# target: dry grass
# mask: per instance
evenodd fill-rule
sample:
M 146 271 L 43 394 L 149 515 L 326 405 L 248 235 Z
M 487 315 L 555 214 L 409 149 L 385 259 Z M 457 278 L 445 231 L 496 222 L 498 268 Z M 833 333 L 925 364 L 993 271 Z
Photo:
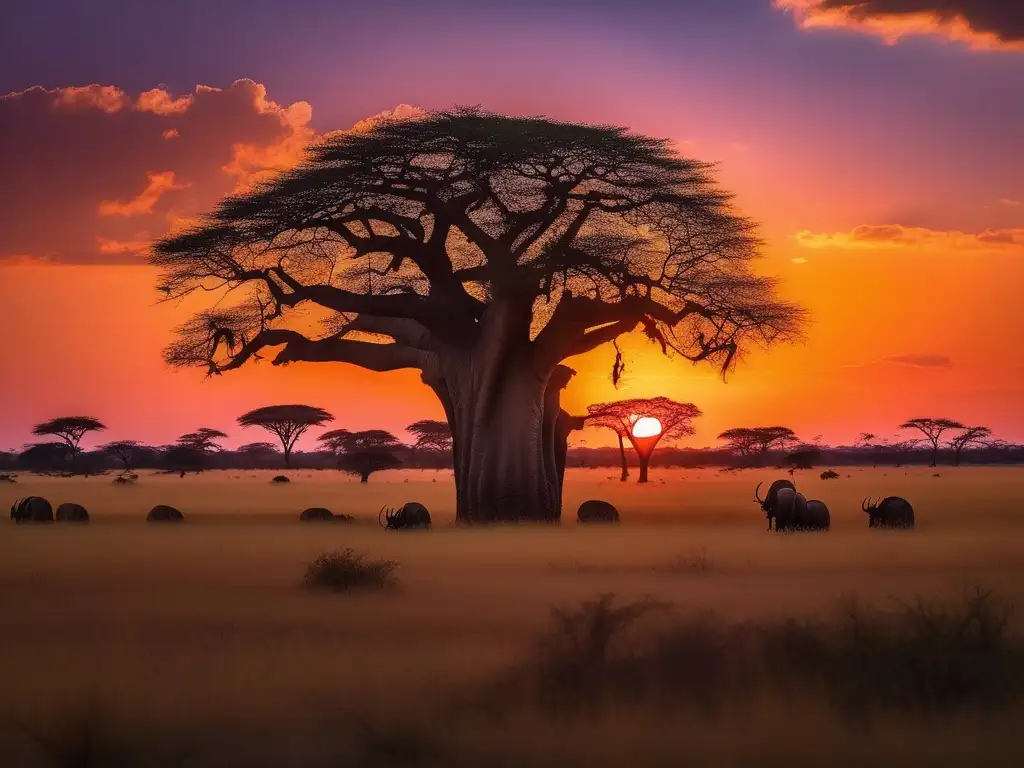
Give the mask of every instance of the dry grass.
M 339 592 L 357 589 L 384 589 L 396 586 L 397 581 L 393 573 L 399 565 L 394 561 L 368 559 L 366 553 L 358 553 L 351 549 L 346 549 L 321 554 L 308 567 L 302 583 L 308 588 L 329 590 Z
M 268 492 L 269 473 L 144 476 L 138 487 L 114 488 L 107 479 L 18 477 L 19 485 L 0 487 L 0 509 L 26 494 L 82 503 L 91 511 L 89 527 L 0 525 L 0 677 L 5 692 L 0 706 L 0 765 L 88 764 L 80 744 L 95 743 L 98 764 L 167 765 L 628 765 L 718 764 L 1023 764 L 1024 746 L 1015 734 L 1024 720 L 1017 698 L 1020 616 L 999 613 L 1000 601 L 964 590 L 964 584 L 987 584 L 1005 603 L 1024 604 L 1024 474 L 1017 468 L 945 470 L 940 490 L 927 469 L 858 471 L 833 482 L 798 473 L 797 484 L 833 509 L 833 531 L 819 536 L 769 534 L 749 492 L 772 473 L 658 472 L 670 482 L 642 487 L 603 481 L 601 470 L 568 472 L 567 506 L 602 496 L 620 507 L 624 523 L 611 529 L 575 526 L 453 530 L 450 479 L 445 473 L 385 473 L 363 486 L 332 473 L 293 472 L 293 482 Z M 552 605 L 560 608 L 578 647 L 597 649 L 606 613 L 594 596 L 615 593 L 609 612 L 644 601 L 676 607 L 650 609 L 606 635 L 603 672 L 583 682 L 600 693 L 600 708 L 541 698 L 527 686 L 497 701 L 482 694 L 517 670 L 523 687 L 554 653 Z M 402 588 L 385 597 L 375 589 L 355 590 L 344 599 L 298 586 L 309 563 L 323 552 L 348 549 L 401 563 Z M 916 532 L 868 531 L 857 504 L 870 490 L 911 497 L 920 521 Z M 430 536 L 392 536 L 375 525 L 376 510 L 415 499 L 427 504 L 437 526 Z M 296 515 L 310 505 L 356 515 L 351 526 L 303 526 Z M 186 513 L 184 526 L 157 529 L 142 522 L 155 503 L 170 503 Z M 49 756 L 41 741 L 56 742 L 65 759 Z M 768 647 L 779 659 L 764 663 Z

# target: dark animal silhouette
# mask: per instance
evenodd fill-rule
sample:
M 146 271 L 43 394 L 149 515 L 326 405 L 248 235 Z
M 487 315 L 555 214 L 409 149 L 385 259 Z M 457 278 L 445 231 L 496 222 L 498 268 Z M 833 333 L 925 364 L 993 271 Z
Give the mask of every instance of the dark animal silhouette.
M 774 510 L 775 531 L 786 531 L 801 530 L 807 517 L 807 501 L 803 494 L 799 493 L 794 488 L 781 488 L 777 496 L 776 503 Z
M 410 501 L 397 510 L 382 507 L 378 519 L 383 528 L 394 530 L 403 529 L 431 528 L 431 520 L 428 509 L 421 504 Z
M 89 515 L 86 509 L 81 505 L 74 503 L 64 503 L 59 505 L 56 511 L 55 518 L 56 522 L 89 522 Z
M 779 492 L 787 489 L 795 492 L 795 486 L 790 480 L 781 479 L 773 482 L 770 487 L 766 496 L 762 499 L 759 495 L 759 489 L 763 483 L 758 483 L 754 495 L 754 501 L 759 504 L 765 513 L 768 521 L 768 529 L 771 530 L 773 518 L 777 518 L 777 512 L 784 508 L 788 509 L 792 504 L 792 500 L 787 493 L 783 503 L 779 504 Z
M 289 478 L 283 475 L 279 475 L 272 478 L 271 483 L 278 484 L 286 484 L 291 482 Z
M 870 527 L 905 528 L 915 528 L 914 510 L 908 501 L 900 497 L 886 497 L 879 502 L 871 503 L 869 498 L 862 500 L 862 510 L 869 515 L 868 523 Z
M 10 518 L 18 524 L 29 522 L 54 522 L 52 506 L 46 499 L 38 496 L 30 496 L 18 500 L 12 505 Z
M 840 477 L 839 473 L 832 470 L 826 470 L 819 475 L 822 480 L 837 479 Z
M 131 485 L 135 483 L 138 479 L 138 475 L 121 475 L 112 480 L 113 484 L 120 485 Z
M 181 512 L 175 508 L 165 505 L 157 505 L 149 512 L 146 518 L 147 522 L 183 522 L 184 518 Z
M 587 500 L 578 508 L 577 519 L 579 523 L 616 523 L 620 522 L 619 514 L 615 506 L 607 502 L 599 500 Z
M 819 500 L 807 500 L 805 507 L 805 515 L 803 520 L 797 520 L 797 528 L 804 530 L 813 530 L 826 531 L 830 529 L 830 513 L 825 503 Z
M 325 508 L 307 508 L 300 513 L 299 520 L 305 522 L 332 521 L 335 517 L 331 511 Z

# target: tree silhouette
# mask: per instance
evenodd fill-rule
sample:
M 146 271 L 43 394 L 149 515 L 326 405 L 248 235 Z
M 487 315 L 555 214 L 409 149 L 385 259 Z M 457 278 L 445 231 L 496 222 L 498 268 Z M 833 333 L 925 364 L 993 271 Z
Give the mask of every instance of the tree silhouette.
M 748 346 L 791 340 L 799 334 L 804 312 L 778 298 L 774 279 L 756 275 L 751 267 L 759 248 L 753 223 L 733 212 L 729 195 L 714 186 L 710 165 L 679 157 L 668 142 L 630 133 L 621 128 L 499 116 L 476 109 L 454 109 L 415 120 L 385 120 L 366 133 L 334 133 L 311 149 L 306 163 L 253 191 L 223 200 L 201 225 L 155 243 L 150 262 L 161 269 L 161 289 L 168 301 L 202 290 L 240 298 L 235 305 L 211 308 L 184 325 L 164 356 L 170 364 L 201 366 L 212 375 L 235 369 L 275 348 L 274 365 L 296 362 L 347 362 L 373 370 L 417 369 L 443 405 L 453 436 L 458 521 L 554 520 L 560 516 L 557 428 L 562 362 L 639 328 L 664 351 L 729 371 Z M 310 333 L 309 313 L 296 313 L 298 306 L 320 313 L 322 332 Z
M 223 450 L 222 446 L 217 441 L 229 437 L 226 433 L 215 429 L 202 427 L 195 431 L 181 435 L 176 442 L 181 446 L 194 449 L 204 454 L 215 452 Z
M 162 462 L 168 469 L 181 472 L 183 477 L 186 471 L 199 471 L 206 467 L 209 461 L 209 451 L 205 450 L 194 443 L 179 443 L 166 447 L 162 454 Z
M 727 430 L 719 435 L 717 439 L 728 441 L 728 449 L 743 457 L 755 454 L 764 454 L 773 449 L 785 447 L 799 441 L 796 435 L 790 428 L 778 426 L 769 427 L 735 428 Z
M 337 456 L 341 454 L 345 440 L 354 433 L 346 429 L 335 429 L 324 433 L 316 439 L 323 444 L 324 448 Z
M 59 439 L 68 446 L 72 458 L 80 452 L 79 443 L 83 436 L 90 432 L 106 430 L 106 426 L 95 418 L 83 416 L 72 416 L 68 417 L 61 417 L 35 425 L 32 431 L 34 435 L 42 437 L 52 436 Z
M 275 444 L 268 442 L 254 442 L 242 445 L 236 450 L 240 454 L 256 457 L 266 457 L 278 454 L 278 448 Z
M 99 450 L 112 456 L 121 462 L 126 472 L 129 472 L 137 461 L 151 450 L 134 440 L 119 440 L 100 446 Z
M 930 467 L 936 467 L 941 436 L 947 431 L 953 429 L 967 429 L 964 425 L 956 421 L 944 418 L 914 418 L 904 422 L 899 428 L 903 430 L 913 429 L 921 432 L 932 447 Z
M 665 397 L 649 398 L 631 399 L 588 406 L 587 425 L 609 428 L 616 432 L 619 442 L 622 473 L 621 480 L 625 481 L 628 477 L 623 440 L 623 436 L 629 440 L 640 460 L 640 471 L 638 483 L 648 483 L 648 466 L 653 444 L 646 454 L 641 450 L 632 429 L 641 417 L 657 418 L 661 426 L 661 432 L 655 437 L 654 444 L 663 439 L 669 441 L 694 434 L 692 420 L 702 415 L 701 409 L 690 403 L 680 403 Z
M 448 422 L 435 420 L 420 420 L 407 426 L 406 431 L 413 435 L 414 440 L 410 450 L 413 457 L 413 466 L 416 465 L 415 457 L 417 451 L 425 449 L 439 453 L 445 453 L 451 451 L 452 443 L 452 435 Z
M 394 454 L 404 447 L 392 433 L 382 430 L 368 430 L 359 432 L 353 432 L 340 439 L 340 448 L 339 467 L 347 473 L 359 475 L 361 483 L 367 483 L 371 473 L 401 466 L 401 462 Z
M 948 444 L 954 452 L 954 466 L 960 466 L 961 460 L 961 455 L 963 450 L 973 445 L 977 445 L 986 444 L 992 433 L 990 428 L 982 426 L 975 426 L 973 427 L 964 427 L 963 431 L 949 439 Z
M 49 472 L 57 470 L 65 464 L 73 450 L 66 442 L 44 442 L 26 445 L 18 456 L 18 465 L 37 472 Z
M 238 418 L 238 424 L 244 428 L 255 426 L 262 428 L 278 436 L 282 445 L 286 467 L 290 467 L 291 452 L 296 442 L 310 427 L 322 425 L 333 420 L 333 415 L 321 408 L 305 405 L 276 405 L 263 407 L 247 412 Z

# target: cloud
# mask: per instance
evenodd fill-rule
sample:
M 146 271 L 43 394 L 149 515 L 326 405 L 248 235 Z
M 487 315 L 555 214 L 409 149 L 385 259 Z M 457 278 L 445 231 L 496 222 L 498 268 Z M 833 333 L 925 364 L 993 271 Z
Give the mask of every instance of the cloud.
M 809 261 L 805 258 L 801 257 L 797 257 L 790 260 L 796 264 L 805 264 Z
M 18 190 L 0 206 L 0 261 L 35 259 L 61 263 L 139 263 L 140 241 L 165 234 L 174 223 L 189 220 L 212 207 L 221 197 L 262 177 L 265 173 L 297 163 L 315 134 L 309 124 L 313 112 L 305 101 L 282 105 L 270 99 L 263 85 L 242 79 L 225 88 L 198 86 L 192 94 L 173 94 L 159 87 L 134 96 L 112 85 L 94 85 L 49 89 L 38 87 L 0 97 L 0 134 L 3 146 L 18 149 L 3 155 L 4 188 Z
M 948 368 L 952 366 L 952 362 L 950 358 L 946 356 L 929 354 L 906 354 L 883 357 L 882 362 L 915 367 L 930 368 Z
M 380 123 L 390 120 L 415 119 L 424 116 L 427 112 L 419 107 L 403 103 L 391 110 L 386 110 L 372 116 L 363 119 L 358 122 L 349 130 L 354 133 L 363 133 L 367 132 Z
M 174 171 L 165 172 L 149 172 L 147 176 L 149 182 L 143 191 L 136 197 L 125 202 L 113 201 L 101 201 L 99 207 L 99 215 L 108 216 L 116 215 L 129 216 L 152 213 L 154 206 L 166 192 L 188 188 L 188 184 L 176 183 Z
M 970 48 L 980 50 L 1003 49 L 1024 51 L 1024 11 L 1019 0 L 775 0 L 776 7 L 792 12 L 801 28 L 837 28 L 850 29 L 874 35 L 893 45 L 906 37 L 923 35 L 944 37 L 949 40 L 967 43 Z
M 1000 204 L 1011 207 L 1018 207 L 1022 205 L 1022 202 L 1019 200 L 1007 198 L 1001 198 L 999 201 Z
M 798 233 L 793 237 L 802 248 L 879 249 L 894 248 L 967 252 L 1024 251 L 1024 229 L 987 230 L 977 233 L 968 233 L 952 230 L 936 230 L 925 228 L 896 225 L 861 225 L 847 232 L 818 233 L 807 230 Z

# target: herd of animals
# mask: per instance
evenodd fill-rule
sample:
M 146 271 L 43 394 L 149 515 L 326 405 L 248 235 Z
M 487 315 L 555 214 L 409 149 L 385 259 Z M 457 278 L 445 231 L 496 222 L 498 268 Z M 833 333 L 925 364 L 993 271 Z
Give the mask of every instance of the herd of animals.
M 764 498 L 759 495 L 761 483 L 754 490 L 754 501 L 760 505 L 768 520 L 768 530 L 782 531 L 826 531 L 830 529 L 831 517 L 827 504 L 819 500 L 809 500 L 797 491 L 793 481 L 781 479 L 773 482 Z M 17 500 L 11 509 L 10 519 L 17 523 L 40 522 L 89 522 L 89 513 L 83 506 L 73 503 L 64 503 L 58 506 L 55 514 L 49 501 L 40 496 L 30 496 Z M 860 507 L 868 516 L 868 526 L 874 528 L 913 528 L 915 524 L 914 512 L 910 503 L 903 498 L 890 496 L 875 502 L 865 499 Z M 430 529 L 432 522 L 426 506 L 410 501 L 397 509 L 384 507 L 379 511 L 378 522 L 384 528 L 390 530 Z M 585 524 L 616 523 L 620 521 L 618 510 L 610 503 L 599 500 L 587 500 L 578 508 L 577 521 Z M 304 510 L 298 518 L 304 522 L 352 522 L 353 516 L 332 513 L 327 508 L 315 507 Z M 147 515 L 146 522 L 183 522 L 184 516 L 177 508 L 157 504 Z

